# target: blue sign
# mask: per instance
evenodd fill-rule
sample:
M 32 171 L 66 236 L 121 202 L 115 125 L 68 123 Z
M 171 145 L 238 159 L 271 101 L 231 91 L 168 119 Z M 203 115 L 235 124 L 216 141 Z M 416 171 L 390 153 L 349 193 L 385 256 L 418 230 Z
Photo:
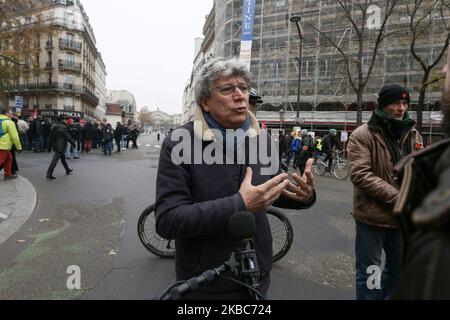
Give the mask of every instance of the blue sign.
M 256 0 L 242 0 L 244 1 L 243 6 L 243 11 L 242 32 L 241 41 L 252 41 L 253 39 L 254 24 L 255 12 L 255 4 Z
M 23 97 L 21 96 L 16 96 L 15 99 L 15 107 L 19 109 L 22 109 L 23 107 Z
M 23 104 L 23 97 L 21 96 L 16 96 L 15 99 L 15 112 L 19 114 L 22 112 Z

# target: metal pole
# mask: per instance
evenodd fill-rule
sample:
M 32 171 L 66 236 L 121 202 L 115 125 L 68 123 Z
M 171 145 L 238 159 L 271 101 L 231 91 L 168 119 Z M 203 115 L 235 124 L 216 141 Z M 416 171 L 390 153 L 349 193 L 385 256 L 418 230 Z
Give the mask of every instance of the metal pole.
M 299 47 L 299 58 L 298 56 L 299 62 L 299 68 L 298 87 L 297 108 L 296 107 L 297 114 L 296 121 L 297 127 L 299 126 L 300 118 L 300 110 L 301 86 L 301 80 L 302 64 L 303 44 L 303 38 L 300 25 L 301 18 L 298 16 L 294 16 L 292 17 L 291 17 L 290 21 L 295 23 L 296 24 L 299 35 L 300 44 Z

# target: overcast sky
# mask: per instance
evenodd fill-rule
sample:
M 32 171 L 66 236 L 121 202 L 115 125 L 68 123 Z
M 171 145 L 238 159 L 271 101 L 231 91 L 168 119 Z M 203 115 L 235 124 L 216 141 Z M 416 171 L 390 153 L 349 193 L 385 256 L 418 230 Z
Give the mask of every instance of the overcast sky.
M 206 16 L 212 8 L 214 0 L 196 0 L 192 1 L 182 0 L 162 1 L 134 0 L 110 0 L 106 1 L 94 0 L 81 0 L 93 28 L 97 43 L 97 48 L 101 53 L 106 66 L 107 74 L 107 88 L 111 90 L 126 90 L 135 95 L 138 110 L 144 106 L 154 110 L 158 107 L 163 111 L 171 114 L 182 113 L 182 96 L 184 87 L 191 74 L 194 56 L 195 38 L 201 37 Z

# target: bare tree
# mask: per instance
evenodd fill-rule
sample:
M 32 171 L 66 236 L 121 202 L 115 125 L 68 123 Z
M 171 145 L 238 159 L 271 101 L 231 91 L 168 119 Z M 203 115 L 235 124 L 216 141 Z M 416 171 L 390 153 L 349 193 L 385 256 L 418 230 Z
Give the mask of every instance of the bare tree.
M 31 75 L 37 75 L 41 72 L 37 57 L 41 49 L 39 47 L 37 43 L 38 35 L 43 32 L 51 32 L 45 22 L 46 18 L 44 14 L 45 10 L 51 5 L 49 0 L 32 1 L 28 0 L 2 0 L 0 3 L 0 99 L 5 99 L 6 96 L 5 91 L 12 80 L 18 80 L 20 76 L 27 77 Z
M 414 58 L 423 70 L 423 76 L 420 85 L 420 91 L 417 109 L 417 128 L 422 131 L 423 118 L 422 114 L 424 107 L 427 89 L 431 84 L 439 80 L 441 77 L 436 77 L 430 81 L 429 79 L 432 74 L 433 69 L 437 66 L 442 59 L 447 49 L 450 42 L 449 26 L 445 19 L 446 13 L 448 16 L 450 2 L 445 0 L 414 0 L 407 8 L 409 19 L 410 38 L 411 42 L 410 46 L 410 50 Z M 435 32 L 437 28 L 443 32 L 437 32 L 444 35 L 440 46 L 438 46 L 437 52 L 434 56 L 428 52 L 421 52 L 420 47 L 423 40 L 428 41 L 432 37 L 431 32 Z
M 155 124 L 154 123 L 154 121 L 152 113 L 148 112 L 140 112 L 139 115 L 139 119 L 142 125 L 144 123 L 151 125 Z
M 362 126 L 362 120 L 363 95 L 370 78 L 377 59 L 379 49 L 384 39 L 393 33 L 387 33 L 386 25 L 388 21 L 399 1 L 400 0 L 336 0 L 337 5 L 342 12 L 342 18 L 339 23 L 344 26 L 344 32 L 343 37 L 349 28 L 353 37 L 350 41 L 357 44 L 355 50 L 350 50 L 347 41 L 341 41 L 341 37 L 336 38 L 328 32 L 322 30 L 317 26 L 311 25 L 324 39 L 340 53 L 343 61 L 349 83 L 357 98 L 357 127 Z M 370 59 L 363 59 L 368 56 Z

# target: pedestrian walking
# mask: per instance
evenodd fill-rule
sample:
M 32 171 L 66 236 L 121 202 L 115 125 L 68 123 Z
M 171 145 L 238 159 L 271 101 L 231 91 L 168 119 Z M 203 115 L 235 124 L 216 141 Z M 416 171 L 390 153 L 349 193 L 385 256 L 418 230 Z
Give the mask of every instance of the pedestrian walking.
M 104 155 L 112 156 L 113 143 L 114 135 L 114 131 L 111 125 L 112 124 L 107 123 L 103 125 L 102 133 L 102 137 L 103 151 Z
M 122 126 L 120 122 L 117 122 L 116 125 L 116 127 L 114 131 L 114 139 L 116 143 L 117 148 L 116 153 L 121 153 L 121 149 L 122 131 Z
M 356 294 L 358 300 L 383 300 L 392 298 L 392 294 L 399 280 L 402 254 L 402 239 L 398 218 L 392 215 L 392 210 L 398 198 L 399 191 L 396 183 L 393 178 L 393 167 L 406 155 L 414 151 L 418 146 L 422 146 L 422 138 L 420 134 L 415 128 L 415 122 L 410 119 L 408 111 L 410 100 L 410 95 L 408 90 L 402 86 L 395 84 L 384 86 L 379 94 L 378 107 L 374 112 L 369 122 L 355 130 L 350 137 L 348 148 L 348 157 L 350 169 L 350 177 L 354 186 L 353 215 L 356 222 L 355 256 L 356 260 Z M 379 283 L 369 287 L 369 278 L 376 269 L 380 270 L 381 276 Z M 381 263 L 382 250 L 386 256 L 384 270 Z
M 54 170 L 59 160 L 60 160 L 66 171 L 66 174 L 69 175 L 73 172 L 73 169 L 70 169 L 67 163 L 65 154 L 67 147 L 68 141 L 75 149 L 76 144 L 70 135 L 68 129 L 66 126 L 67 117 L 61 116 L 55 119 L 55 123 L 52 128 L 49 137 L 49 142 L 54 152 L 54 155 L 47 171 L 47 179 L 52 180 L 56 179 L 53 175 Z

